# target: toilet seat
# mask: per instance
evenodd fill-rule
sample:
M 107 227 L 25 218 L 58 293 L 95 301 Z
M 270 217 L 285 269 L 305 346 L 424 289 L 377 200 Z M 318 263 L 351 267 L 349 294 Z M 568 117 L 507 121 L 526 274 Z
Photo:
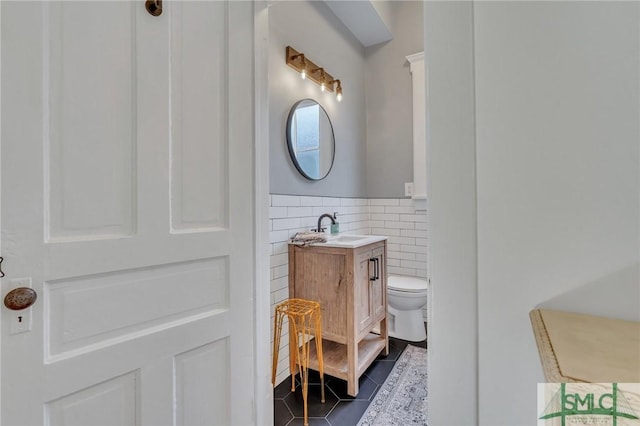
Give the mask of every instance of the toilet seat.
M 423 293 L 427 291 L 427 281 L 424 279 L 414 277 L 400 276 L 388 276 L 388 280 L 387 285 L 388 289 L 394 291 L 408 293 Z

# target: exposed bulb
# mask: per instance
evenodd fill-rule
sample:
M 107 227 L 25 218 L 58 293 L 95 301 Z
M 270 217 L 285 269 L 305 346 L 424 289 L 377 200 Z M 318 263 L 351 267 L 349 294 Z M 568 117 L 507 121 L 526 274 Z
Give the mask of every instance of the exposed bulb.
M 325 83 L 323 82 L 320 87 L 321 91 L 324 92 L 325 90 Z
M 341 102 L 342 98 L 342 93 L 340 92 L 338 92 L 336 96 L 338 102 Z
M 302 80 L 306 80 L 306 69 L 303 69 L 301 72 L 301 76 Z

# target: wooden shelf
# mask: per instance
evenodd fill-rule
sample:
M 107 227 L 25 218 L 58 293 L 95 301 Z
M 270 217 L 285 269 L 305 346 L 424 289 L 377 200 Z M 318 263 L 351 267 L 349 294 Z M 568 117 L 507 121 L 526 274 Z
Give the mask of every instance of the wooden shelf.
M 543 309 L 535 309 L 529 313 L 546 380 L 550 382 L 629 383 L 636 383 L 640 381 L 640 322 L 623 320 L 576 313 Z
M 324 373 L 347 381 L 348 366 L 347 347 L 346 345 L 323 339 L 323 351 Z M 358 355 L 357 376 L 360 376 L 371 364 L 386 346 L 386 340 L 382 337 L 376 334 L 371 333 L 358 342 Z M 310 343 L 310 363 L 309 368 L 318 371 L 319 367 L 316 351 L 316 346 L 314 342 Z

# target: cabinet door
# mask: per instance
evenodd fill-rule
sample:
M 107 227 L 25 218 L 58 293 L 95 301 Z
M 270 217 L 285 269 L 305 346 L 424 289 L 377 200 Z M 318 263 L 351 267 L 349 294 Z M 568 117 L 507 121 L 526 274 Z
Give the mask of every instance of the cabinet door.
M 373 273 L 374 279 L 371 283 L 371 308 L 373 316 L 372 321 L 376 322 L 382 319 L 386 313 L 386 263 L 384 245 L 373 250 L 370 257 L 375 260 L 371 266 L 376 269 Z
M 322 333 L 324 338 L 342 343 L 346 341 L 347 332 L 346 327 L 347 322 L 346 305 L 346 285 L 347 275 L 345 270 L 346 258 L 346 250 L 329 252 L 311 249 L 306 247 L 302 248 L 290 245 L 295 254 L 293 258 L 294 269 L 293 276 L 293 292 L 290 291 L 290 297 L 300 298 L 320 302 L 322 321 Z
M 371 251 L 367 251 L 356 256 L 356 272 L 354 282 L 354 290 L 355 318 L 357 334 L 359 334 L 369 327 L 373 321 L 373 314 L 371 302 L 371 283 L 370 279 L 373 277 L 374 265 L 371 256 Z

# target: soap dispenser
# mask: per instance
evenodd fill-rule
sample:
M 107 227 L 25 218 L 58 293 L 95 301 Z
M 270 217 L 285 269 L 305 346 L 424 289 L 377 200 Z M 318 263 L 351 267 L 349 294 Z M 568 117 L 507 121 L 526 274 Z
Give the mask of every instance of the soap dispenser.
M 330 230 L 331 234 L 338 234 L 339 232 L 339 223 L 337 220 L 337 212 L 334 212 L 333 214 L 334 222 L 336 223 L 332 223 L 330 226 Z

